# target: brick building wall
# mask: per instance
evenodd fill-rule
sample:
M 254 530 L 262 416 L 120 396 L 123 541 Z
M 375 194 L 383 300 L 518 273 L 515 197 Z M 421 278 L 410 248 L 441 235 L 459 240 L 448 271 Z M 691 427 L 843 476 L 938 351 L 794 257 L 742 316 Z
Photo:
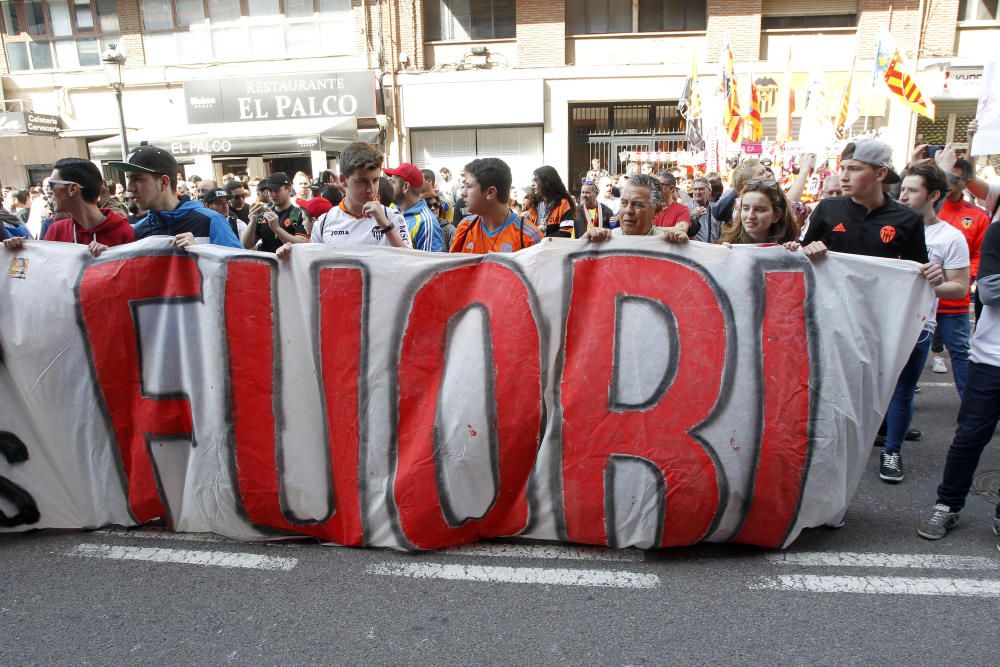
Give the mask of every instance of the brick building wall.
M 562 66 L 566 64 L 565 0 L 516 0 L 517 68 Z
M 874 57 L 879 34 L 882 29 L 887 27 L 906 57 L 912 59 L 916 51 L 918 36 L 917 28 L 919 23 L 917 14 L 919 0 L 858 0 L 859 19 L 857 29 L 857 57 L 863 59 Z
M 119 46 L 119 50 L 126 56 L 126 66 L 144 66 L 146 61 L 142 36 L 142 27 L 139 0 L 117 0 L 117 10 L 120 29 L 122 34 Z
M 957 22 L 960 0 L 928 0 L 923 39 L 923 48 L 921 52 L 921 57 L 930 57 L 953 56 L 956 52 L 957 30 Z
M 706 36 L 708 60 L 712 62 L 718 61 L 728 33 L 735 62 L 755 61 L 760 55 L 761 15 L 762 0 L 707 0 L 708 19 Z

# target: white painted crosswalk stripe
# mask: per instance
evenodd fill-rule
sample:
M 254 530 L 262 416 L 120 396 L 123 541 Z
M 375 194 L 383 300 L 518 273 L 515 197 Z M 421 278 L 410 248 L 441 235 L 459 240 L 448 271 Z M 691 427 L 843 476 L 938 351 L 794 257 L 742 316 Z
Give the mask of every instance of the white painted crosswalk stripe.
M 172 563 L 234 568 L 280 571 L 287 571 L 296 567 L 299 559 L 293 558 L 266 556 L 257 554 L 214 551 L 202 551 L 83 543 L 65 553 L 70 556 L 118 560 L 130 560 L 163 563 Z
M 988 570 L 1000 572 L 1000 558 L 948 555 L 845 552 L 786 552 L 766 555 L 766 559 L 773 564 L 809 567 L 846 567 L 935 569 L 954 570 Z
M 536 584 L 644 589 L 657 588 L 661 582 L 657 575 L 631 572 L 604 570 L 557 568 L 536 568 L 423 563 L 377 563 L 367 566 L 366 573 L 374 575 L 404 577 L 419 579 L 434 579 L 500 583 Z
M 627 562 L 641 562 L 645 560 L 645 552 L 635 549 L 608 549 L 593 547 L 581 547 L 541 544 L 537 545 L 496 543 L 477 543 L 448 549 L 436 553 L 453 556 L 520 558 L 564 560 Z
M 951 382 L 918 382 L 918 387 L 953 387 L 955 383 Z
M 763 578 L 750 584 L 751 590 L 793 592 L 879 594 L 981 597 L 994 598 L 1000 597 L 1000 581 L 959 578 L 916 578 L 910 577 L 802 575 L 797 574 Z

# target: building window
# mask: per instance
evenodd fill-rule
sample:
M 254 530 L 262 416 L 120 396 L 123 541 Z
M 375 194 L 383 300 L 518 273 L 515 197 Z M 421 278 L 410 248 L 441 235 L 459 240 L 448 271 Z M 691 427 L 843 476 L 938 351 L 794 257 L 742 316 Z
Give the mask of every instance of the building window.
M 857 15 L 829 15 L 799 16 L 762 16 L 762 29 L 810 29 L 840 27 L 847 27 L 852 28 L 857 26 Z
M 115 0 L 4 0 L 0 3 L 9 65 L 11 71 L 70 69 L 99 66 L 101 53 L 109 43 L 118 41 L 119 26 Z
M 1000 0 L 960 0 L 959 11 L 959 21 L 996 21 L 1000 15 Z
M 614 34 L 638 32 L 692 31 L 704 31 L 707 24 L 707 0 L 566 0 L 566 25 L 568 34 Z
M 427 41 L 468 41 L 490 39 L 509 39 L 515 37 L 515 0 L 427 0 L 424 5 L 424 30 Z
M 702 31 L 707 29 L 707 8 L 705 0 L 638 0 L 639 32 L 680 31 Z
M 761 12 L 762 16 L 761 23 L 763 29 L 811 29 L 834 28 L 853 28 L 857 26 L 858 9 L 857 0 L 763 0 Z
M 140 0 L 147 64 L 164 65 L 180 62 L 259 60 L 287 57 L 312 57 L 354 53 L 354 19 L 350 0 Z

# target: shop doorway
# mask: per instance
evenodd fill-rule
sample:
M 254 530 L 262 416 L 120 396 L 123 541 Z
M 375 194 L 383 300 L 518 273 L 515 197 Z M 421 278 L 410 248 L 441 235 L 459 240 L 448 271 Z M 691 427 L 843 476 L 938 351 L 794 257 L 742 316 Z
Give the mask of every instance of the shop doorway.
M 676 152 L 686 150 L 686 142 L 682 124 L 683 120 L 678 111 L 676 101 L 653 101 L 647 102 L 570 104 L 570 124 L 569 187 L 578 192 L 580 183 L 591 166 L 591 160 L 599 159 L 603 168 L 614 174 L 625 173 L 629 162 L 648 163 L 654 172 L 676 164 Z
M 284 172 L 290 179 L 294 178 L 295 173 L 301 171 L 313 177 L 312 171 L 311 160 L 309 156 L 293 155 L 295 156 L 264 156 L 265 170 L 267 174 L 272 174 L 276 172 Z

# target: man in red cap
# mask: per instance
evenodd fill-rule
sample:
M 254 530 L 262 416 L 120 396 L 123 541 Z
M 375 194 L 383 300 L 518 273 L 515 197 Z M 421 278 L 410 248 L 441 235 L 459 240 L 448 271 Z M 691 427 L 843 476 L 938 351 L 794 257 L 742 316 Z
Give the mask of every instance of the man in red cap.
M 421 170 L 411 163 L 402 163 L 395 169 L 387 168 L 383 172 L 389 177 L 393 188 L 393 202 L 397 209 L 401 211 L 406 220 L 413 244 L 414 249 L 432 252 L 446 252 L 443 233 L 440 224 L 421 195 L 421 188 L 425 182 Z

